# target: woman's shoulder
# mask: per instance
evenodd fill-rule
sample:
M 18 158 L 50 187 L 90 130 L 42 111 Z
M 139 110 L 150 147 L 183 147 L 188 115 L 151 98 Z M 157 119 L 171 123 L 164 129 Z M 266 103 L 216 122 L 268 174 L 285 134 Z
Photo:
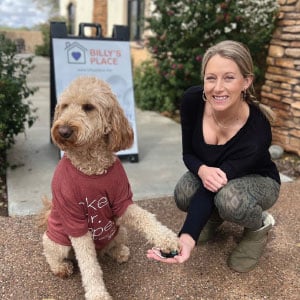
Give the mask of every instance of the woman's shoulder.
M 193 86 L 189 88 L 184 92 L 181 102 L 181 106 L 187 106 L 191 108 L 191 109 L 196 106 L 196 107 L 200 106 L 198 105 L 203 102 L 202 99 L 203 88 L 200 86 Z
M 267 118 L 264 114 L 260 109 L 260 108 L 254 105 L 250 105 L 250 116 L 247 123 L 246 128 L 250 129 L 255 135 L 256 136 L 256 140 L 259 141 L 260 140 L 259 136 L 263 139 L 267 138 L 265 137 L 270 137 L 271 133 L 271 127 L 270 123 Z
M 263 123 L 263 124 L 270 125 L 268 120 L 264 113 L 261 110 L 258 106 L 252 104 L 251 106 L 250 104 L 250 115 L 254 120 L 255 118 L 256 122 Z
M 185 96 L 197 96 L 197 98 L 200 94 L 202 98 L 203 88 L 203 87 L 199 85 L 195 85 L 197 86 L 192 86 L 185 90 L 184 95 Z

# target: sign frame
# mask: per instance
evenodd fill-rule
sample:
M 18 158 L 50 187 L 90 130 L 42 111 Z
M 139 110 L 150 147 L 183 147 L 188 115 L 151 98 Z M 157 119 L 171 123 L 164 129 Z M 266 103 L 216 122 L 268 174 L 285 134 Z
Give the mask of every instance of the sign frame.
M 56 104 L 60 94 L 69 84 L 74 79 L 79 76 L 95 76 L 109 83 L 128 119 L 134 131 L 134 143 L 130 149 L 123 150 L 116 153 L 119 157 L 124 157 L 128 158 L 130 162 L 139 162 L 138 152 L 137 133 L 135 115 L 135 107 L 131 57 L 130 53 L 129 30 L 128 26 L 114 25 L 111 38 L 103 37 L 102 32 L 101 25 L 96 23 L 81 23 L 79 26 L 79 36 L 74 36 L 68 35 L 65 22 L 50 22 L 50 121 L 50 127 L 51 127 Z M 95 36 L 85 36 L 85 28 L 94 29 Z

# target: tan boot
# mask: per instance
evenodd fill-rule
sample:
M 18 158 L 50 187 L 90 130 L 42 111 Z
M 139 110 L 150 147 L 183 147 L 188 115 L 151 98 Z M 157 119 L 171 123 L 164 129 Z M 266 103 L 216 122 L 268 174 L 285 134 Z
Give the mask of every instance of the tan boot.
M 246 272 L 250 271 L 255 268 L 260 258 L 267 243 L 267 239 L 269 230 L 275 225 L 275 221 L 272 215 L 264 211 L 263 216 L 263 220 L 264 226 L 259 229 L 255 231 L 245 228 L 243 235 L 243 237 L 241 241 L 231 254 L 228 260 L 228 266 L 234 270 L 238 272 Z
M 203 244 L 207 242 L 213 238 L 215 236 L 216 230 L 223 222 L 223 219 L 220 217 L 218 212 L 217 209 L 215 209 L 212 214 L 210 218 L 202 230 L 198 239 L 198 243 L 201 244 Z

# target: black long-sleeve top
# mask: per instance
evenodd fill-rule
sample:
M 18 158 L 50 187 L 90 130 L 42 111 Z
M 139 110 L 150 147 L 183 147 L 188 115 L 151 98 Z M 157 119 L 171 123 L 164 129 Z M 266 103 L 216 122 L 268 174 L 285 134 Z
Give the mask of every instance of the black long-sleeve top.
M 188 89 L 184 94 L 181 104 L 182 148 L 183 146 L 183 160 L 187 168 L 194 174 L 198 176 L 199 167 L 203 164 L 213 167 L 217 167 L 223 170 L 226 174 L 228 180 L 233 179 L 252 174 L 257 174 L 263 176 L 272 178 L 280 184 L 280 178 L 279 173 L 275 164 L 271 159 L 269 149 L 272 140 L 272 136 L 270 123 L 258 107 L 250 104 L 250 114 L 244 126 L 228 141 L 222 145 L 217 145 L 207 144 L 204 140 L 202 123 L 203 125 L 204 103 L 202 96 L 203 89 L 199 86 L 195 86 Z M 215 193 L 209 191 L 201 184 L 197 191 L 193 196 L 190 202 L 185 222 L 179 234 L 187 233 L 197 242 L 199 236 L 202 229 L 208 220 L 213 210 Z
M 183 160 L 187 168 L 197 176 L 199 168 L 202 164 L 213 167 L 217 167 L 223 170 L 226 174 L 228 180 L 251 174 L 257 174 L 272 178 L 280 184 L 280 178 L 279 173 L 275 164 L 271 159 L 269 150 L 272 140 L 272 136 L 270 123 L 258 107 L 250 104 L 250 113 L 247 121 L 243 127 L 229 141 L 222 145 L 215 145 L 207 144 L 204 140 L 202 124 L 205 103 L 202 99 L 203 88 L 199 86 L 195 86 L 190 88 L 184 93 L 181 104 L 182 147 L 183 155 Z

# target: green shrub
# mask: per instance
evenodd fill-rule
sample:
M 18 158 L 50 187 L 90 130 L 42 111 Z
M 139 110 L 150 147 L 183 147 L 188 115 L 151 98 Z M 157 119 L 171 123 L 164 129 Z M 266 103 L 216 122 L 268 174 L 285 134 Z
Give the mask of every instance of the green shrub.
M 32 108 L 32 102 L 24 100 L 34 93 L 37 89 L 28 87 L 27 82 L 27 76 L 33 68 L 32 61 L 32 57 L 23 58 L 17 55 L 17 51 L 15 43 L 8 39 L 2 34 L 0 34 L 0 117 L 0 157 L 5 157 L 6 152 L 15 141 L 15 136 L 19 133 L 25 131 L 25 126 L 31 127 L 36 119 L 35 113 L 36 109 Z M 0 174 L 2 175 L 6 173 L 7 164 L 5 160 L 0 167 Z
M 175 90 L 171 91 L 163 90 L 165 86 L 161 86 L 160 82 L 160 78 L 157 73 L 157 71 L 152 62 L 147 61 L 143 63 L 141 67 L 136 68 L 135 73 L 135 82 L 134 80 L 135 88 L 135 94 L 136 102 L 137 106 L 144 110 L 167 111 L 174 111 L 174 105 L 173 100 L 176 95 L 174 94 Z M 143 99 L 147 99 L 147 101 L 143 101 Z M 148 80 L 144 80 L 145 77 Z
M 173 110 L 177 109 L 179 100 L 184 90 L 192 85 L 201 84 L 200 71 L 202 57 L 207 48 L 219 41 L 229 39 L 242 42 L 247 45 L 252 55 L 255 67 L 256 89 L 259 96 L 261 85 L 263 84 L 268 46 L 274 29 L 278 5 L 276 0 L 255 1 L 251 0 L 235 1 L 227 0 L 153 0 L 155 7 L 151 18 L 147 18 L 148 28 L 152 34 L 147 40 L 147 47 L 152 55 L 154 62 L 154 66 L 144 63 L 136 69 L 134 79 L 137 105 L 144 108 L 161 111 L 167 108 Z M 157 99 L 154 101 L 154 94 Z
M 39 24 L 39 29 L 42 33 L 43 39 L 43 44 L 41 45 L 37 45 L 35 48 L 35 55 L 40 56 L 49 57 L 50 55 L 50 23 L 53 21 L 66 22 L 66 19 L 63 17 L 59 16 L 55 16 L 47 20 L 49 21 L 40 25 Z
M 47 23 L 46 23 L 39 26 L 42 33 L 43 39 L 43 44 L 41 45 L 37 45 L 35 48 L 35 55 L 40 56 L 50 57 L 50 25 Z

